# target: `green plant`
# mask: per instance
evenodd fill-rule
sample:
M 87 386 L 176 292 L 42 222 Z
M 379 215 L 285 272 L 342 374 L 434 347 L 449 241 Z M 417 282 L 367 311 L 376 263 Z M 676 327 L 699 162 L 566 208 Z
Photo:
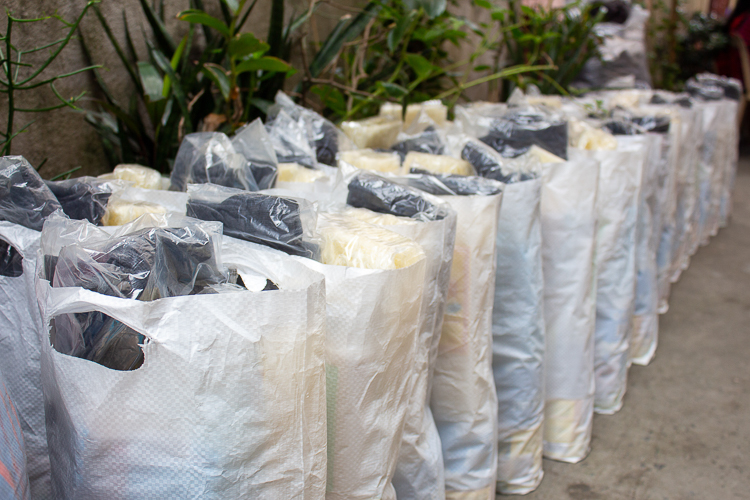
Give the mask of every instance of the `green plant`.
M 321 46 L 309 64 L 301 86 L 302 98 L 309 104 L 309 93 L 315 94 L 322 104 L 322 113 L 335 120 L 345 120 L 369 116 L 377 113 L 381 104 L 386 101 L 397 102 L 406 105 L 431 99 L 443 99 L 450 107 L 472 86 L 513 74 L 533 69 L 524 64 L 491 72 L 489 66 L 475 65 L 477 61 L 498 40 L 489 36 L 478 26 L 446 9 L 445 2 L 426 0 L 417 1 L 394 0 L 390 1 L 371 1 L 355 16 L 342 18 Z M 471 35 L 480 39 L 467 59 L 453 61 L 445 44 L 459 47 L 468 43 Z M 490 73 L 483 77 L 468 81 L 471 70 Z
M 682 0 L 673 0 L 677 4 L 673 6 L 664 0 L 653 0 L 651 7 L 651 14 L 647 27 L 646 38 L 649 63 L 649 69 L 652 79 L 652 84 L 654 88 L 676 91 L 681 90 L 684 82 L 680 77 L 681 70 L 678 61 L 681 56 L 681 47 L 677 42 L 677 33 L 684 30 L 687 20 L 681 7 Z
M 724 29 L 723 24 L 716 16 L 695 12 L 688 21 L 684 32 L 679 35 L 679 56 L 680 80 L 684 82 L 691 77 L 702 72 L 715 72 L 714 63 L 717 55 L 729 47 L 730 41 Z
M 513 64 L 526 64 L 530 65 L 546 63 L 550 68 L 515 75 L 510 78 L 511 85 L 504 89 L 506 97 L 517 86 L 524 89 L 530 84 L 535 84 L 544 94 L 560 94 L 567 95 L 572 92 L 571 84 L 589 59 L 598 56 L 598 48 L 603 40 L 594 32 L 594 26 L 604 17 L 604 12 L 590 4 L 573 3 L 560 7 L 545 8 L 541 7 L 535 9 L 522 5 L 519 0 L 511 0 L 507 8 L 495 8 L 485 1 L 480 3 L 491 10 L 492 19 L 497 22 L 506 34 L 501 43 L 496 46 L 498 62 L 504 60 Z
M 55 86 L 55 82 L 95 68 L 91 66 L 49 77 L 43 77 L 42 74 L 67 46 L 87 12 L 97 1 L 89 1 L 73 23 L 69 23 L 57 14 L 33 19 L 17 19 L 6 9 L 7 24 L 5 33 L 0 36 L 0 70 L 3 74 L 0 78 L 0 93 L 7 95 L 8 108 L 5 131 L 0 131 L 0 156 L 11 155 L 13 139 L 28 129 L 34 122 L 29 122 L 17 129 L 15 123 L 16 113 L 42 113 L 66 107 L 77 109 L 75 103 L 83 97 L 84 93 L 68 98 L 63 97 Z M 52 20 L 62 23 L 66 31 L 63 37 L 53 42 L 25 50 L 18 47 L 13 43 L 13 24 L 37 23 Z M 20 107 L 17 102 L 19 93 L 47 86 L 58 100 L 59 104 L 46 107 Z M 49 54 L 37 67 L 23 60 L 24 56 L 49 49 Z
M 268 38 L 274 40 L 273 44 L 262 42 L 250 33 L 240 33 L 257 1 L 219 0 L 223 20 L 206 14 L 202 0 L 191 0 L 192 9 L 180 13 L 178 17 L 189 23 L 188 33 L 180 40 L 174 40 L 165 27 L 164 0 L 159 0 L 153 5 L 144 0 L 139 0 L 151 31 L 151 37 L 144 33 L 148 54 L 143 60 L 137 54 L 125 12 L 123 16 L 126 38 L 125 49 L 120 45 L 103 15 L 96 9 L 97 17 L 136 89 L 126 104 L 118 103 L 98 71 L 96 77 L 103 99 L 98 102 L 99 109 L 86 112 L 87 121 L 96 128 L 112 166 L 121 163 L 139 163 L 153 167 L 162 172 L 169 172 L 183 136 L 199 130 L 222 130 L 230 133 L 243 123 L 261 115 L 268 103 L 264 96 L 273 94 L 284 84 L 284 78 L 291 70 L 288 64 L 271 54 L 285 52 L 293 25 L 281 26 L 281 35 L 277 23 L 272 23 Z M 206 45 L 199 47 L 195 29 L 202 30 Z M 282 4 L 282 0 L 274 0 L 274 5 Z

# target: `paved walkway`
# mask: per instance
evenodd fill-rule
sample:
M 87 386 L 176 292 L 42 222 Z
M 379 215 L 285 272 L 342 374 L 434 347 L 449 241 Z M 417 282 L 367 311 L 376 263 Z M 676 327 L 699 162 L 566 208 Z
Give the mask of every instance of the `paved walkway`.
M 741 159 L 735 188 L 733 217 L 729 225 L 693 256 L 690 267 L 672 288 L 669 312 L 661 317 L 659 344 L 655 358 L 648 367 L 632 367 L 623 409 L 615 416 L 595 416 L 591 454 L 583 462 L 573 465 L 544 460 L 545 477 L 538 490 L 523 498 L 530 500 L 709 500 L 750 499 L 750 156 Z

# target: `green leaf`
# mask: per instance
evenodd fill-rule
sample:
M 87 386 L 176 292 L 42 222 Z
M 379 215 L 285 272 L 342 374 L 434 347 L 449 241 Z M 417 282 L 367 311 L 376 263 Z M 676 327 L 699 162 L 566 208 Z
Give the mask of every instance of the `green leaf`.
M 400 98 L 404 96 L 408 93 L 407 89 L 397 84 L 380 81 L 376 83 L 377 88 L 381 89 L 388 95 L 395 98 Z
M 491 3 L 487 0 L 474 0 L 474 4 L 482 8 L 489 9 L 487 10 L 492 10 L 493 7 Z
M 152 56 L 157 65 L 169 77 L 172 82 L 172 88 L 185 121 L 186 126 L 188 130 L 192 130 L 192 120 L 191 120 L 188 108 L 188 101 L 183 88 L 182 88 L 180 79 L 172 68 L 170 62 L 162 53 L 155 49 L 151 43 L 147 39 L 147 45 Z
M 150 101 L 156 101 L 163 98 L 162 93 L 164 82 L 157 69 L 150 62 L 140 61 L 137 64 L 140 78 L 144 92 Z
M 397 22 L 394 28 L 388 33 L 387 40 L 387 45 L 390 52 L 393 53 L 402 40 L 405 33 L 412 21 L 412 16 L 407 15 L 400 18 Z
M 474 66 L 474 71 L 478 72 L 490 70 L 491 69 L 489 65 L 479 65 L 475 67 Z
M 169 34 L 164 24 L 160 21 L 152 7 L 146 0 L 139 0 L 143 11 L 152 30 L 157 43 L 162 51 L 170 58 L 176 49 L 176 44 Z
M 230 57 L 235 58 L 244 57 L 259 52 L 264 53 L 269 50 L 269 45 L 259 40 L 251 33 L 245 33 L 235 36 L 229 43 L 228 49 Z
M 419 79 L 423 80 L 429 77 L 433 70 L 433 66 L 427 59 L 422 56 L 418 54 L 407 53 L 405 56 L 406 63 L 413 69 L 417 75 Z
M 232 12 L 236 12 L 239 7 L 238 1 L 236 0 L 222 0 L 222 1 L 226 6 L 230 8 Z
M 318 77 L 323 70 L 335 59 L 340 52 L 343 44 L 353 40 L 361 34 L 371 19 L 379 13 L 382 7 L 381 3 L 374 1 L 370 1 L 359 14 L 347 23 L 345 19 L 341 19 L 334 29 L 326 39 L 310 65 L 309 69 L 310 73 L 313 78 Z
M 259 70 L 275 72 L 287 72 L 292 71 L 292 67 L 289 64 L 282 60 L 271 56 L 267 56 L 256 59 L 251 59 L 244 61 L 236 66 L 235 71 L 238 74 L 250 71 L 259 71 Z
M 206 64 L 202 69 L 202 73 L 214 83 L 220 91 L 224 100 L 228 100 L 230 92 L 230 82 L 228 77 L 223 68 L 217 65 L 211 64 Z
M 189 9 L 178 14 L 178 19 L 195 24 L 199 24 L 210 27 L 222 34 L 227 39 L 231 37 L 229 27 L 224 22 L 197 9 Z

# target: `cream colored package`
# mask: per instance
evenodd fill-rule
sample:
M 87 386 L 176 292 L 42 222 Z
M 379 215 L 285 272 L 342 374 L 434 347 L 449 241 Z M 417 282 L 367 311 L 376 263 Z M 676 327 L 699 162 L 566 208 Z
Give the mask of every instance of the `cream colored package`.
M 403 123 L 401 120 L 383 116 L 375 116 L 373 117 L 356 121 L 346 121 L 341 123 L 341 128 L 344 132 L 354 143 L 359 148 L 388 149 L 396 142 L 398 135 L 402 128 Z
M 278 165 L 278 175 L 277 182 L 287 182 L 310 183 L 322 178 L 325 177 L 325 173 L 319 170 L 314 170 L 300 165 L 296 163 L 282 163 Z
M 413 169 L 425 170 L 434 173 L 464 175 L 462 176 L 474 175 L 474 170 L 471 164 L 464 160 L 444 155 L 437 155 L 412 151 L 405 156 L 402 169 L 403 173 L 408 173 Z
M 112 173 L 100 175 L 99 178 L 106 179 L 114 179 L 127 181 L 132 183 L 134 187 L 157 190 L 164 189 L 165 183 L 159 172 L 151 168 L 135 164 L 120 164 L 115 167 Z
M 421 113 L 426 114 L 437 126 L 442 127 L 446 125 L 447 121 L 447 107 L 438 100 L 432 100 L 419 103 L 408 104 L 404 118 L 404 127 L 407 128 L 417 119 Z M 390 118 L 401 119 L 402 115 L 402 105 L 394 103 L 384 103 L 380 108 L 380 115 L 385 116 Z
M 105 226 L 119 226 L 130 222 L 145 214 L 163 214 L 172 213 L 185 215 L 188 197 L 186 193 L 161 190 L 144 189 L 132 187 L 117 192 L 111 196 L 108 202 L 101 224 Z
M 339 161 L 350 165 L 359 169 L 372 171 L 397 173 L 401 165 L 400 156 L 394 152 L 377 152 L 371 149 L 357 150 L 347 151 L 339 153 Z

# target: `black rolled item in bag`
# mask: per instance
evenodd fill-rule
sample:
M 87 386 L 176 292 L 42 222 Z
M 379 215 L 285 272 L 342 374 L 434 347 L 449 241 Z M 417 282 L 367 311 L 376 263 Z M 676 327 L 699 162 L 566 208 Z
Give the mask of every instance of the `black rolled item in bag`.
M 348 184 L 347 204 L 357 208 L 365 208 L 375 212 L 407 217 L 418 217 L 430 220 L 442 220 L 445 216 L 443 210 L 429 200 L 416 189 L 400 184 L 370 173 L 360 173 Z
M 294 199 L 249 192 L 231 196 L 220 202 L 216 202 L 197 199 L 190 199 L 187 205 L 187 215 L 204 221 L 219 221 L 223 223 L 224 234 L 236 238 L 268 246 L 285 252 L 289 254 L 313 258 L 317 252 L 311 245 L 303 241 L 304 231 L 300 214 L 300 205 Z
M 462 150 L 461 155 L 462 159 L 471 163 L 479 175 L 485 178 L 494 180 L 505 183 L 509 183 L 527 180 L 533 178 L 533 176 L 522 173 L 504 171 L 503 166 L 490 152 L 484 150 L 483 145 L 477 143 L 472 141 L 467 141 Z
M 738 80 L 732 79 L 727 77 L 709 73 L 701 73 L 690 79 L 691 80 L 694 78 L 700 85 L 712 85 L 721 88 L 723 91 L 725 98 L 737 101 L 743 100 L 743 90 L 742 85 Z
M 417 135 L 404 140 L 393 145 L 391 149 L 400 155 L 402 163 L 409 152 L 417 152 L 440 155 L 444 154 L 445 148 L 441 139 L 437 131 L 432 127 L 428 127 L 425 131 Z
M 101 180 L 89 177 L 80 178 L 57 181 L 45 181 L 46 184 L 59 201 L 65 214 L 72 219 L 79 220 L 87 220 L 93 224 L 99 224 L 106 210 L 107 204 L 112 193 Z
M 0 220 L 8 221 L 34 230 L 41 231 L 45 220 L 54 211 L 62 208 L 58 200 L 46 185 L 37 172 L 23 156 L 5 156 L 0 159 Z
M 668 133 L 669 131 L 671 121 L 668 115 L 657 115 L 655 116 L 639 116 L 630 118 L 632 122 L 646 131 L 656 133 Z
M 645 129 L 642 127 L 631 121 L 616 119 L 605 122 L 601 127 L 613 135 L 637 135 L 645 133 Z
M 332 124 L 320 116 L 320 121 L 316 120 L 313 124 L 317 126 L 317 133 L 313 143 L 315 149 L 317 162 L 331 166 L 337 166 L 336 157 L 339 150 L 338 137 L 339 133 L 337 128 Z
M 269 189 L 274 187 L 278 174 L 277 159 L 273 149 L 272 141 L 268 135 L 263 124 L 260 118 L 238 129 L 231 141 L 237 153 L 245 157 L 259 190 Z
M 1 239 L 0 240 L 0 276 L 11 277 L 18 277 L 23 275 L 23 257 L 11 244 Z
M 258 191 L 258 185 L 248 162 L 243 156 L 237 153 L 228 137 L 224 133 L 212 132 L 199 132 L 186 135 L 181 144 L 176 158 L 171 176 L 171 184 L 170 189 L 174 191 L 185 191 L 188 183 L 198 184 L 211 183 L 227 187 L 253 191 Z
M 536 145 L 563 159 L 567 160 L 567 148 L 568 140 L 567 121 L 551 121 L 540 113 L 516 112 L 494 119 L 491 124 L 489 133 L 479 139 L 499 152 L 502 156 L 512 158 L 527 153 L 531 146 Z
M 694 78 L 689 78 L 685 84 L 685 90 L 693 97 L 701 99 L 705 101 L 710 101 L 721 100 L 724 96 L 724 89 L 712 82 L 700 82 Z
M 474 176 L 463 176 L 451 174 L 438 174 L 425 171 L 415 171 L 418 169 L 412 169 L 411 174 L 416 174 L 409 176 L 406 180 L 407 184 L 420 190 L 435 195 L 447 195 L 470 196 L 475 195 L 490 196 L 498 194 L 502 191 L 497 185 L 490 180 L 482 177 Z

